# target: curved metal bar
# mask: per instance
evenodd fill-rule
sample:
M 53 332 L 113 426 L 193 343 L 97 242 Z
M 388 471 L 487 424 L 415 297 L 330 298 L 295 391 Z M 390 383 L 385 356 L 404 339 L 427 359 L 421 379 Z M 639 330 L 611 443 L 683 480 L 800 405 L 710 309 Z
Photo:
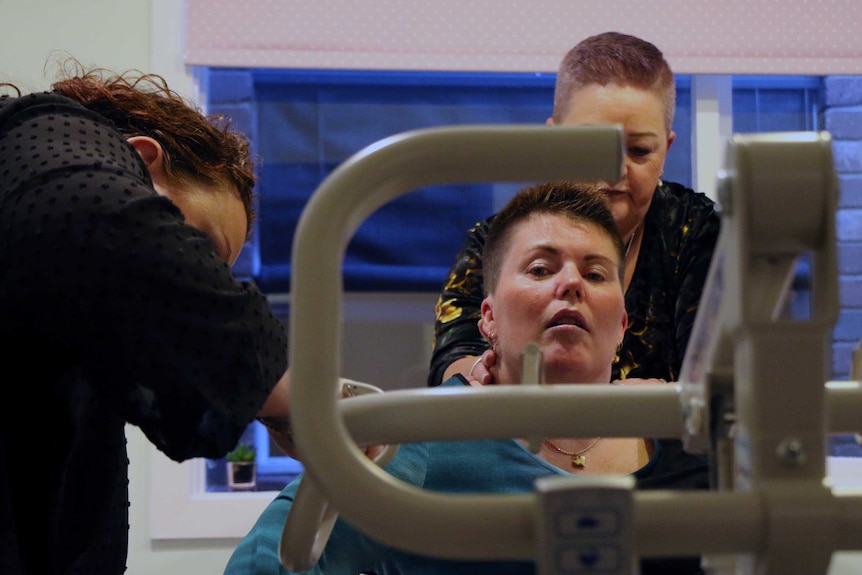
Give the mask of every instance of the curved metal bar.
M 679 406 L 680 386 L 668 384 L 626 386 L 596 385 L 562 385 L 541 386 L 499 386 L 459 388 L 404 389 L 356 398 L 338 405 L 353 439 L 362 446 L 426 441 L 466 440 L 519 437 L 534 435 L 554 437 L 584 437 L 598 435 L 605 437 L 646 437 L 679 438 L 683 432 L 683 420 Z M 485 417 L 475 417 L 480 411 Z
M 526 436 L 542 433 L 577 435 L 580 428 L 608 435 L 680 436 L 684 431 L 679 411 L 681 386 L 608 387 L 604 386 L 516 386 L 477 390 L 408 390 L 336 404 L 340 378 L 341 262 L 350 237 L 364 218 L 384 203 L 425 184 L 464 181 L 522 181 L 556 179 L 616 179 L 622 156 L 622 133 L 611 127 L 571 128 L 476 126 L 435 129 L 403 134 L 373 145 L 347 161 L 320 186 L 304 211 L 296 233 L 290 331 L 295 437 L 314 494 L 307 515 L 323 523 L 322 531 L 304 541 L 317 555 L 336 511 L 369 535 L 409 551 L 463 559 L 529 559 L 537 557 L 537 498 L 535 494 L 450 495 L 428 491 L 397 480 L 366 458 L 351 436 L 362 443 Z M 763 488 L 704 492 L 648 491 L 632 493 L 634 540 L 639 556 L 754 553 L 763 573 L 822 573 L 833 549 L 858 549 L 862 530 L 862 495 L 833 493 L 822 481 L 820 449 L 812 449 L 814 461 L 791 466 L 793 453 L 764 449 L 772 444 L 762 441 L 751 449 L 759 466 L 745 480 Z M 813 388 L 806 406 L 823 404 L 831 413 L 833 430 L 855 428 L 862 392 L 858 386 L 828 382 L 825 390 Z M 772 371 L 749 367 L 739 373 L 758 372 L 746 382 L 740 404 L 752 394 L 751 381 L 777 386 L 791 380 L 819 382 L 819 372 L 796 373 L 780 360 Z M 792 174 L 815 172 L 818 165 L 831 169 L 827 137 L 801 136 L 795 142 L 805 148 L 819 145 L 823 148 Z M 801 218 L 787 220 L 794 242 L 808 246 L 822 236 L 834 237 L 833 222 L 818 230 Z M 815 282 L 815 324 L 833 322 L 831 285 Z M 818 337 L 788 341 L 803 364 L 820 365 Z M 826 217 L 833 207 L 824 198 L 808 198 L 803 211 Z M 769 229 L 756 236 L 770 253 L 785 249 Z M 823 434 L 818 407 L 805 429 L 812 438 Z M 829 244 L 814 263 L 828 271 L 835 267 Z M 787 338 L 780 330 L 771 330 L 755 342 L 784 343 Z M 589 406 L 574 424 L 565 417 L 575 405 Z M 769 321 L 772 313 L 759 305 L 753 309 L 757 320 Z M 757 348 L 748 355 L 785 358 L 788 347 L 777 346 L 782 353 L 759 354 Z M 763 212 L 759 204 L 730 206 L 733 210 Z M 769 165 L 772 152 L 769 146 L 755 163 Z M 778 177 L 780 192 L 798 177 Z M 769 139 L 738 141 L 758 149 Z M 830 175 L 811 185 L 829 188 Z M 770 418 L 752 418 L 744 411 L 741 424 Z M 813 520 L 819 526 L 814 538 L 808 532 Z M 480 417 L 490 409 L 495 409 L 497 418 Z M 422 400 L 422 409 L 404 410 Z M 740 161 L 743 177 L 751 167 Z M 598 168 L 609 153 L 612 163 Z M 746 315 L 737 309 L 734 322 Z M 610 422 L 612 413 L 626 414 Z
M 423 130 L 397 135 L 366 148 L 342 164 L 316 190 L 301 216 L 294 239 L 290 321 L 292 405 L 296 444 L 307 471 L 337 511 L 370 535 L 407 549 L 422 552 L 420 543 L 433 540 L 438 553 L 448 556 L 523 558 L 534 554 L 533 524 L 535 511 L 532 496 L 493 495 L 467 498 L 428 492 L 392 478 L 365 457 L 354 444 L 336 408 L 336 392 L 340 376 L 342 261 L 349 240 L 360 224 L 370 213 L 394 198 L 431 183 L 494 181 L 526 182 L 561 179 L 618 180 L 623 158 L 623 136 L 619 127 L 465 126 Z M 459 534 L 466 532 L 473 534 L 469 547 Z M 420 516 L 422 521 L 407 521 Z

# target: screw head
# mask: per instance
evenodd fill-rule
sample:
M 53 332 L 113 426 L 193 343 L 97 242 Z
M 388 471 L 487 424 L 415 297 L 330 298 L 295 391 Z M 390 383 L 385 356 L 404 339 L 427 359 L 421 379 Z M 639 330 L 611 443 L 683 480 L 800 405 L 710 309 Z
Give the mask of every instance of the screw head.
M 776 449 L 776 457 L 781 464 L 788 467 L 796 467 L 804 464 L 807 459 L 807 453 L 802 441 L 797 438 L 789 437 L 780 441 Z

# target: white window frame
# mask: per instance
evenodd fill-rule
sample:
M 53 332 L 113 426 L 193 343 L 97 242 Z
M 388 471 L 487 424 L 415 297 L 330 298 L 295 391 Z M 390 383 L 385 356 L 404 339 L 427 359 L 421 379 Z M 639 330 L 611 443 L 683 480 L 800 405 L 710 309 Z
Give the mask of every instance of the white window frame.
M 245 536 L 268 504 L 277 495 L 278 491 L 243 491 L 209 492 L 206 486 L 206 459 L 196 459 L 181 463 L 174 462 L 148 443 L 149 475 L 149 536 L 153 540 L 194 539 L 237 539 Z M 361 324 L 372 319 L 377 323 L 384 322 L 386 331 L 399 329 L 397 324 L 406 323 L 412 332 L 417 324 L 422 325 L 421 348 L 430 351 L 434 321 L 427 318 L 437 296 L 433 293 L 378 294 L 377 293 L 347 293 L 344 298 L 344 320 L 347 332 L 351 324 Z M 423 366 L 428 365 L 430 358 L 422 357 L 415 360 Z
M 148 443 L 147 450 L 149 473 L 149 533 L 152 540 L 240 538 L 245 535 L 274 496 L 276 492 L 251 492 L 207 493 L 205 487 L 205 460 L 197 459 L 181 463 L 174 462 Z M 199 79 L 191 73 L 182 58 L 185 50 L 184 42 L 185 2 L 173 0 L 152 0 L 150 18 L 151 36 L 150 49 L 151 69 L 158 71 L 175 91 L 197 102 L 207 101 L 199 85 Z
M 277 493 L 268 491 L 211 493 L 206 491 L 205 459 L 196 459 L 181 463 L 174 462 L 149 444 L 150 499 L 149 528 L 150 538 L 154 540 L 240 538 L 246 535 L 265 508 L 273 499 Z
M 239 538 L 245 535 L 267 505 L 277 492 L 245 492 L 207 493 L 205 487 L 205 465 L 202 459 L 180 464 L 173 462 L 151 446 L 150 451 L 150 535 L 152 539 L 182 539 Z M 725 144 L 731 133 L 731 121 L 732 105 L 730 76 L 692 76 L 693 117 L 692 128 L 693 180 L 698 188 L 714 198 L 715 175 L 722 164 Z M 827 472 L 836 486 L 848 487 L 854 484 L 858 486 L 862 477 L 862 458 L 828 457 Z

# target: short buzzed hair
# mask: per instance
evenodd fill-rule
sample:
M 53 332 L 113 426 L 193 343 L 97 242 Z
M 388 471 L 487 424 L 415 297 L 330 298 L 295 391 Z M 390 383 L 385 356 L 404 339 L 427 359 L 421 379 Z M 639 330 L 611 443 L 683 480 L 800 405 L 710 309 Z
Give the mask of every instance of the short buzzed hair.
M 557 214 L 565 216 L 575 221 L 582 221 L 596 224 L 606 232 L 615 245 L 621 285 L 623 281 L 624 268 L 623 264 L 625 248 L 605 195 L 593 185 L 580 182 L 563 181 L 539 184 L 522 189 L 495 215 L 490 224 L 483 251 L 484 292 L 488 295 L 494 292 L 499 281 L 503 260 L 510 246 L 512 233 L 516 225 L 534 214 Z
M 554 122 L 560 123 L 569 111 L 569 104 L 575 92 L 590 84 L 606 85 L 611 83 L 651 90 L 659 96 L 663 105 L 666 131 L 671 132 L 675 113 L 676 92 L 674 75 L 660 50 L 651 43 L 633 36 L 616 32 L 607 32 L 586 38 L 575 46 L 565 55 L 559 67 L 555 87 L 553 116 Z

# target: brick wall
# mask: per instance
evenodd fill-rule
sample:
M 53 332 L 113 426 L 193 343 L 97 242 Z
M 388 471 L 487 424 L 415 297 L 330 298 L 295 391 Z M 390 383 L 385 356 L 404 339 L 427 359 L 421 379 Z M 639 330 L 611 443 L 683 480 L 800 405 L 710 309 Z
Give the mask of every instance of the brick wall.
M 862 337 L 862 79 L 858 76 L 831 76 L 824 79 L 823 100 L 823 127 L 832 135 L 834 159 L 840 187 L 838 212 L 836 218 L 836 232 L 838 244 L 839 284 L 841 306 L 839 318 L 833 333 L 833 379 L 848 379 L 852 352 Z

